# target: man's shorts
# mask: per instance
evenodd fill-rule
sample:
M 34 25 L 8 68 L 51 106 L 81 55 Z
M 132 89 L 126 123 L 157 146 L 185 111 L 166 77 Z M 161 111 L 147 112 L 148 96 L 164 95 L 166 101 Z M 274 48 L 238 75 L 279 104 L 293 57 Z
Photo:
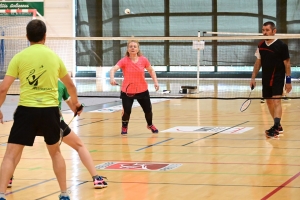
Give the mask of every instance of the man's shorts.
M 48 145 L 52 145 L 57 143 L 60 139 L 60 112 L 58 107 L 50 107 L 42 108 L 32 107 L 18 106 L 14 114 L 14 122 L 10 132 L 9 138 L 8 139 L 8 143 L 12 143 L 17 144 L 28 146 L 33 146 L 34 141 L 36 136 L 40 135 L 44 136 L 44 140 Z
M 272 86 L 267 86 L 263 85 L 263 87 L 262 94 L 263 98 L 270 98 L 274 96 L 282 96 L 283 92 L 283 90 L 284 84 L 278 84 L 280 85 Z

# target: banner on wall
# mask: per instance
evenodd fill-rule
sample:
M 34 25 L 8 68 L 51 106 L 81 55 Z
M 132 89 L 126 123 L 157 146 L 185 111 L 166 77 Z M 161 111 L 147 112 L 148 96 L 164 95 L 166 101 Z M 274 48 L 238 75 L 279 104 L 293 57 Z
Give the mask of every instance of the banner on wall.
M 32 9 L 36 9 L 39 14 L 43 16 L 44 16 L 44 0 L 0 0 L 0 16 L 4 16 L 5 15 L 9 16 L 16 15 L 20 16 L 25 15 L 29 15 L 29 13 L 23 12 L 17 12 L 7 13 L 3 11 L 7 10 L 15 10 L 19 9 L 21 10 Z

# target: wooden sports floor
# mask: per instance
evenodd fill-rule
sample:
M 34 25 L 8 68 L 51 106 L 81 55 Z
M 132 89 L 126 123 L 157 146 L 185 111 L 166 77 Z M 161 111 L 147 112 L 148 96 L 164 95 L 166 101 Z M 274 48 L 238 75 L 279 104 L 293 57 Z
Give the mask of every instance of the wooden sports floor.
M 238 199 L 255 200 L 259 199 L 282 200 L 300 200 L 300 165 L 299 110 L 300 100 L 294 99 L 282 102 L 283 108 L 282 125 L 285 133 L 278 139 L 266 139 L 264 131 L 270 127 L 272 123 L 266 104 L 261 104 L 259 99 L 253 100 L 249 108 L 243 113 L 239 111 L 241 104 L 246 100 L 178 99 L 165 99 L 153 103 L 154 124 L 161 131 L 157 134 L 153 134 L 147 129 L 142 109 L 138 106 L 133 108 L 128 131 L 128 137 L 120 136 L 121 122 L 121 110 L 116 109 L 110 112 L 88 112 L 88 106 L 83 114 L 72 122 L 70 126 L 81 138 L 91 153 L 100 175 L 108 177 L 108 187 L 104 189 L 94 189 L 91 177 L 80 161 L 77 152 L 63 143 L 61 149 L 67 165 L 67 176 L 69 191 L 72 200 L 91 200 L 95 199 L 116 200 L 175 200 L 179 199 L 212 200 L 229 200 Z M 7 190 L 7 200 L 58 199 L 59 188 L 53 172 L 51 161 L 42 138 L 37 138 L 33 147 L 26 147 L 21 160 L 14 174 L 13 187 Z M 12 120 L 0 125 L 0 157 L 3 158 Z M 72 118 L 72 114 L 64 112 L 66 123 Z M 120 100 L 116 98 L 116 104 L 120 104 Z

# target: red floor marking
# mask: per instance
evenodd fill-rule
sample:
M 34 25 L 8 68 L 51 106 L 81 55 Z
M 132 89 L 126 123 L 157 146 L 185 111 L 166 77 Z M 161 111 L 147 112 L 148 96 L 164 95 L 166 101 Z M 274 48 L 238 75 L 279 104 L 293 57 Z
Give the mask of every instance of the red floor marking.
M 266 200 L 273 195 L 283 188 L 298 177 L 300 176 L 300 172 L 298 172 L 298 173 L 285 182 L 281 185 L 272 191 L 264 197 L 260 200 Z

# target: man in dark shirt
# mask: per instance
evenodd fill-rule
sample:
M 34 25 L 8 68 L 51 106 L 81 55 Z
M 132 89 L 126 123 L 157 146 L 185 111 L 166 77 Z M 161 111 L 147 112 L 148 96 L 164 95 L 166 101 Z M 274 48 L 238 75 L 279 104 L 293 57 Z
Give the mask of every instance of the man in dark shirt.
M 262 66 L 262 97 L 266 100 L 270 114 L 274 120 L 274 125 L 270 129 L 265 131 L 267 137 L 279 137 L 279 133 L 283 133 L 283 129 L 280 122 L 282 114 L 281 98 L 283 93 L 283 89 L 285 85 L 285 90 L 288 94 L 292 90 L 291 79 L 291 73 L 290 60 L 288 46 L 282 41 L 278 39 L 267 39 L 260 42 L 254 56 L 258 57 L 254 65 L 253 71 L 250 83 L 250 88 L 253 84 L 255 87 L 255 78 L 259 71 Z M 274 22 L 265 22 L 262 28 L 262 32 L 264 36 L 274 36 L 276 33 L 276 28 Z

